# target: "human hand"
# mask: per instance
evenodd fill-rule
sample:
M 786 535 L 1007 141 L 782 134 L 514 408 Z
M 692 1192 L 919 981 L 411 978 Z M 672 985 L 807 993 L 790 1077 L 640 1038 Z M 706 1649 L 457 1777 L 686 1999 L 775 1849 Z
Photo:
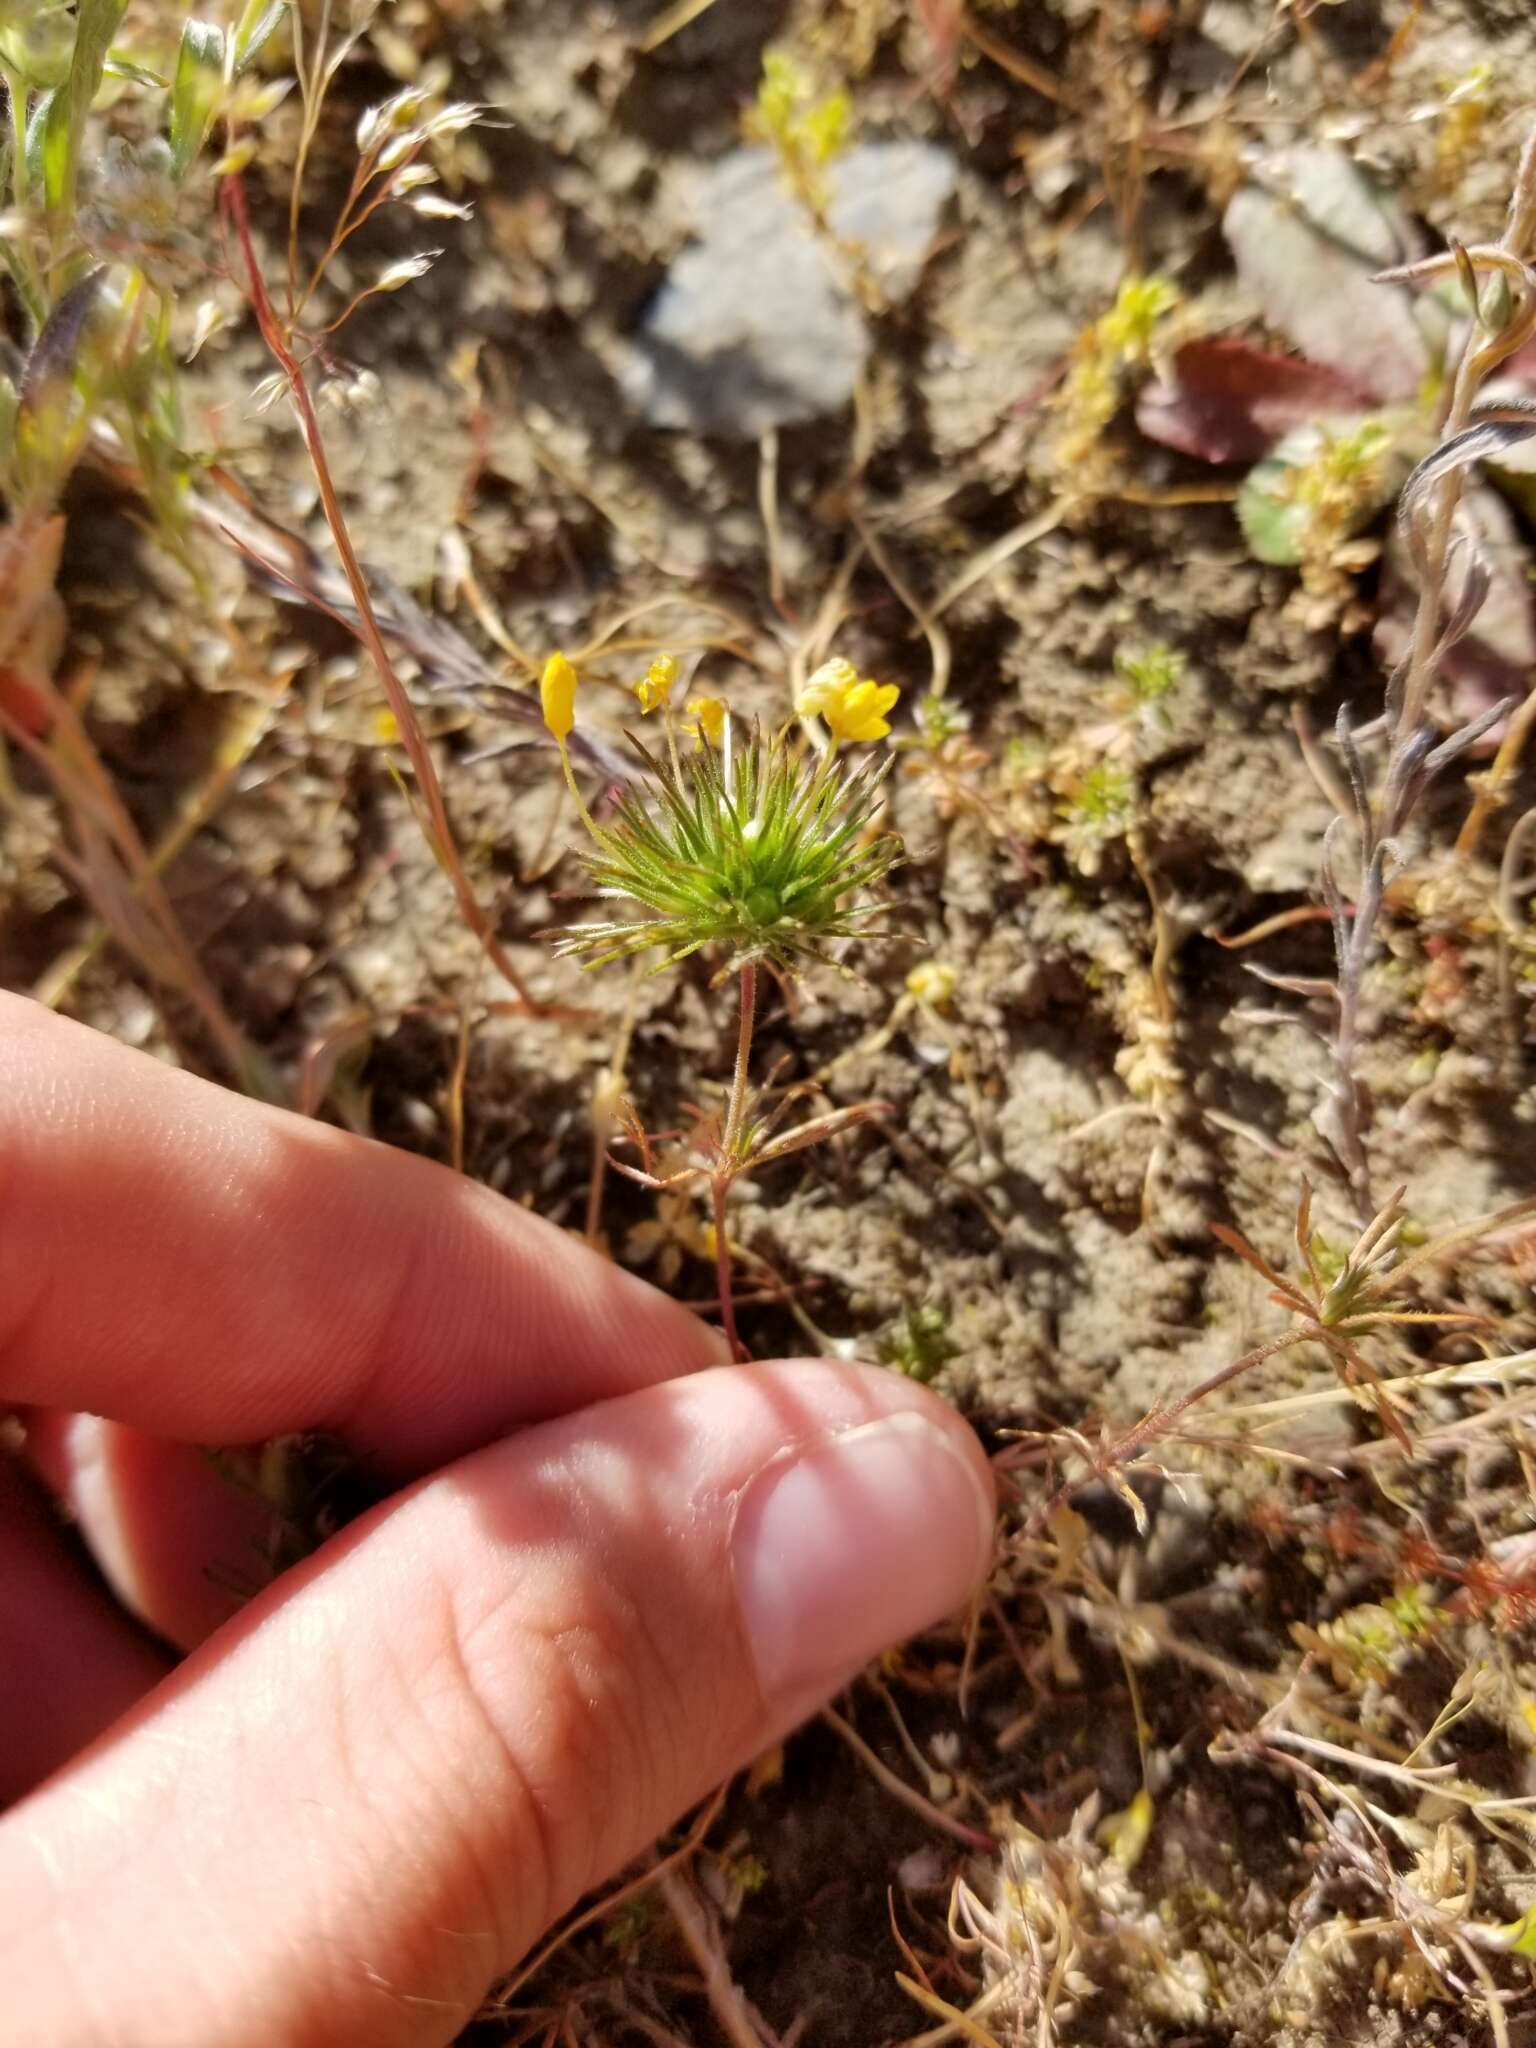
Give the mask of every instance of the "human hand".
M 0 1796 L 20 1799 L 0 1821 L 0 2035 L 53 2048 L 391 2048 L 452 2040 L 491 1983 L 585 1890 L 631 1858 L 680 1811 L 802 1719 L 883 1646 L 963 1604 L 991 1547 L 991 1480 L 974 1438 L 952 1411 L 897 1375 L 815 1361 L 730 1367 L 691 1314 L 521 1210 L 434 1165 L 227 1094 L 0 994 L 0 1401 L 23 1412 L 33 1461 L 63 1495 L 123 1603 L 190 1653 L 179 1665 L 72 1560 L 18 1460 L 0 1455 Z M 222 1622 L 214 1567 L 241 1568 L 250 1518 L 195 1446 L 330 1429 L 400 1490 Z

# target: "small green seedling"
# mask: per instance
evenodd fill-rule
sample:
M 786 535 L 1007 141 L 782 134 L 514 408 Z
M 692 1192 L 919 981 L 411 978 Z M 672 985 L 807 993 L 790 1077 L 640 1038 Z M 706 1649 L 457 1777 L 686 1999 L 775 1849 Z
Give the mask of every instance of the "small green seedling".
M 925 1385 L 931 1383 L 947 1363 L 957 1355 L 957 1348 L 950 1339 L 950 1313 L 942 1304 L 929 1302 L 909 1310 L 879 1346 L 879 1355 L 884 1364 Z

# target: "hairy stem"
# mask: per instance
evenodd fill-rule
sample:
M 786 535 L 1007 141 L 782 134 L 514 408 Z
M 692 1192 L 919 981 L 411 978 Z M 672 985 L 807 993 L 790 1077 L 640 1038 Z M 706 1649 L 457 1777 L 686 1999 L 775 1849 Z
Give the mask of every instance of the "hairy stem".
M 1369 851 L 1338 979 L 1338 1007 L 1333 1053 L 1339 1114 L 1332 1135 L 1354 1202 L 1358 1222 L 1363 1226 L 1375 1210 L 1364 1140 L 1361 1093 L 1357 1070 L 1360 1039 L 1360 1016 L 1365 972 L 1374 951 L 1377 927 L 1384 894 L 1384 871 L 1379 853 Z
M 1429 535 L 1425 568 L 1410 656 L 1392 745 L 1397 749 L 1416 731 L 1423 718 L 1427 693 L 1433 681 L 1436 641 L 1441 618 L 1444 579 L 1455 514 L 1463 494 L 1466 472 L 1456 467 L 1439 484 Z M 1493 333 L 1484 335 L 1480 321 L 1474 319 L 1450 385 L 1450 395 L 1441 420 L 1441 442 L 1447 441 L 1465 428 L 1480 385 L 1494 364 L 1480 342 L 1497 340 Z M 1522 150 L 1501 248 L 1518 259 L 1524 258 L 1536 224 L 1536 134 L 1534 130 Z
M 740 1167 L 739 1152 L 749 1093 L 750 1058 L 755 1021 L 757 969 L 754 962 L 747 962 L 740 970 L 740 1008 L 736 1059 L 720 1145 L 721 1169 L 714 1174 L 711 1181 L 717 1279 L 723 1329 L 735 1361 L 744 1363 L 748 1356 L 737 1331 L 730 1251 L 727 1232 L 727 1206 L 730 1187 Z
M 754 962 L 747 962 L 740 971 L 740 1009 L 736 1058 L 722 1145 L 727 1155 L 735 1157 L 744 1124 L 749 1087 L 750 1056 L 755 1020 L 757 968 Z

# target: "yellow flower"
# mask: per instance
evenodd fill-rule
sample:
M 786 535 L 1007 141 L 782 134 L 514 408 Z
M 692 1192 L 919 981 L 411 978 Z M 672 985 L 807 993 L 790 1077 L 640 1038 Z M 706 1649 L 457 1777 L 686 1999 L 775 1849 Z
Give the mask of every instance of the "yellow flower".
M 892 731 L 885 714 L 895 706 L 900 694 L 898 686 L 879 684 L 870 678 L 858 683 L 839 703 L 829 706 L 822 716 L 837 740 L 845 742 L 872 742 L 886 737 Z
M 956 969 L 947 962 L 930 960 L 921 963 L 910 971 L 906 980 L 907 991 L 917 1001 L 939 1010 L 947 1008 L 954 996 L 958 978 Z
M 663 653 L 654 659 L 635 688 L 643 716 L 665 708 L 678 678 L 679 666 L 676 657 Z
M 541 677 L 540 690 L 542 715 L 547 728 L 562 743 L 574 727 L 574 703 L 578 680 L 576 669 L 564 654 L 557 650 L 548 658 Z
M 717 697 L 702 695 L 688 699 L 685 709 L 689 716 L 685 724 L 685 730 L 717 747 L 721 742 L 727 710 L 725 701 Z
M 871 679 L 860 679 L 853 665 L 844 658 L 834 658 L 823 664 L 811 675 L 796 701 L 796 711 L 801 717 L 820 716 L 838 742 L 870 742 L 886 737 L 891 729 L 885 714 L 896 705 L 901 691 L 894 685 L 883 685 Z
M 859 682 L 857 671 L 851 662 L 841 657 L 830 659 L 817 668 L 808 679 L 796 701 L 796 713 L 802 717 L 822 715 L 828 704 L 847 694 Z

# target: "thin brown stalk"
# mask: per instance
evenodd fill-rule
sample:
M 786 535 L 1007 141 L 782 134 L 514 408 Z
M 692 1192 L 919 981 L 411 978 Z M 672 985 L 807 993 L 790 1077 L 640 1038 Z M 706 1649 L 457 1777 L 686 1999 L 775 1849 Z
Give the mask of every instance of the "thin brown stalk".
M 588 1928 L 599 1922 L 629 1899 L 651 1888 L 671 1871 L 687 1863 L 700 1849 L 722 1808 L 730 1786 L 722 1784 L 704 1805 L 682 1843 L 666 1856 L 653 1863 L 632 1880 L 607 1893 L 565 1923 L 543 1945 L 526 1958 L 492 2001 L 491 2011 L 506 2012 L 517 1994 L 543 1970 L 558 1952 Z
M 993 573 L 1015 555 L 1045 536 L 1061 524 L 1070 508 L 1071 500 L 1063 496 L 1054 500 L 1039 513 L 1011 529 L 988 547 L 978 552 L 927 607 L 927 618 L 935 621 L 961 596 Z
M 432 848 L 450 882 L 461 914 L 491 962 L 531 1012 L 538 1007 L 493 930 L 475 895 L 458 852 L 443 793 L 416 711 L 396 672 L 384 642 L 333 481 L 317 416 L 302 370 L 287 343 L 270 302 L 252 242 L 242 177 L 237 173 L 222 179 L 221 202 L 239 241 L 254 313 L 264 342 L 287 379 L 329 527 L 358 616 L 359 633 L 371 657 L 397 725 L 427 812 Z
M 751 2008 L 732 1978 L 716 1925 L 682 1869 L 674 1865 L 660 1875 L 657 1887 L 699 1972 L 706 2001 L 730 2048 L 781 2048 L 778 2038 Z
M 1051 102 L 1067 108 L 1074 107 L 1073 97 L 1052 73 L 987 30 L 968 12 L 961 9 L 958 18 L 959 33 L 975 47 L 977 51 L 1004 72 Z
M 929 690 L 935 698 L 945 696 L 952 667 L 952 649 L 948 633 L 937 618 L 910 587 L 892 562 L 881 538 L 855 507 L 849 515 L 867 551 L 928 642 L 932 666 Z
M 151 872 L 163 875 L 193 837 L 212 817 L 240 770 L 269 729 L 281 706 L 281 696 L 247 699 L 217 753 L 212 771 L 180 804 L 174 820 L 161 838 L 147 852 Z M 99 919 L 89 931 L 54 960 L 32 988 L 33 998 L 51 1009 L 60 1007 L 79 976 L 113 935 Z
M 1468 861 L 1476 855 L 1486 823 L 1491 815 L 1503 805 L 1536 720 L 1536 688 L 1532 688 L 1511 718 L 1490 767 L 1476 781 L 1473 803 L 1455 843 L 1455 853 Z
M 1000 1845 L 998 1839 L 985 1830 L 972 1827 L 945 1812 L 891 1769 L 833 1707 L 823 1708 L 821 1717 L 848 1746 L 883 1787 L 928 1823 L 950 1835 L 970 1849 L 996 1855 Z
M 758 497 L 760 518 L 763 526 L 768 566 L 770 600 L 781 615 L 789 616 L 783 561 L 783 539 L 779 500 L 779 440 L 776 428 L 768 428 L 759 441 Z
M 77 854 L 60 844 L 53 858 L 75 884 L 104 927 L 153 982 L 178 991 L 195 1010 L 230 1079 L 248 1091 L 276 1100 L 277 1078 L 234 1023 L 186 937 L 162 879 L 68 694 L 50 686 L 48 693 L 53 736 L 46 743 L 27 730 L 0 704 L 0 732 L 34 759 L 48 779 L 64 814 L 72 820 L 82 850 Z

